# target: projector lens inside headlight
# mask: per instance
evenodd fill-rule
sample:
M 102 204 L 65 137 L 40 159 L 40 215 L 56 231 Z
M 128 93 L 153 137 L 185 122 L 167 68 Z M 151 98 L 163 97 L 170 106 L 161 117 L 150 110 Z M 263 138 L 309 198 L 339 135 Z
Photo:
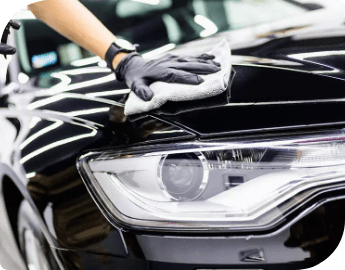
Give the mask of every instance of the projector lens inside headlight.
M 208 169 L 207 162 L 203 155 L 199 153 L 184 153 L 182 154 L 173 154 L 164 156 L 159 165 L 158 179 L 162 185 L 162 191 L 170 195 L 173 199 L 181 201 L 196 199 L 200 195 L 201 195 L 205 188 L 208 180 Z
M 345 137 L 342 131 L 337 133 L 316 135 L 304 137 L 255 141 L 231 142 L 223 140 L 208 142 L 183 143 L 137 147 L 125 150 L 115 150 L 87 154 L 81 157 L 77 166 L 93 197 L 103 212 L 114 225 L 147 230 L 230 231 L 253 230 L 267 230 L 286 221 L 287 216 L 298 210 L 307 202 L 314 200 L 318 203 L 318 195 L 344 188 L 345 182 Z

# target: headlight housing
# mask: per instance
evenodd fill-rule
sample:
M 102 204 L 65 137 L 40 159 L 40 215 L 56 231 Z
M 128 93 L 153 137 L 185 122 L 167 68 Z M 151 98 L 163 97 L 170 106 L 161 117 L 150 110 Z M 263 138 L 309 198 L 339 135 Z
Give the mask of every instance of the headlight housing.
M 124 150 L 113 150 L 89 153 L 81 157 L 78 162 L 78 168 L 91 194 L 103 212 L 114 225 L 144 230 L 187 231 L 254 231 L 271 229 L 284 221 L 288 215 L 297 210 L 305 203 L 315 198 L 319 194 L 343 188 L 345 184 L 345 137 L 342 131 L 337 133 L 317 134 L 310 136 L 266 139 L 253 141 L 235 141 L 221 140 L 209 142 L 193 142 L 135 147 Z

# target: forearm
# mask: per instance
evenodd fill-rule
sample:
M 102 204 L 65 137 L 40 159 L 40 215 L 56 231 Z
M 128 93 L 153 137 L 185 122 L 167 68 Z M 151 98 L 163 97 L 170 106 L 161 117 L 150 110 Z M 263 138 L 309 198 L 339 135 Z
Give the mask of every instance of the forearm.
M 115 35 L 108 30 L 92 13 L 77 0 L 45 0 L 43 1 L 37 2 L 30 5 L 29 8 L 37 18 L 41 20 L 67 38 L 78 44 L 103 59 L 110 45 L 115 39 Z M 114 60 L 113 65 L 116 66 L 123 56 L 119 54 Z

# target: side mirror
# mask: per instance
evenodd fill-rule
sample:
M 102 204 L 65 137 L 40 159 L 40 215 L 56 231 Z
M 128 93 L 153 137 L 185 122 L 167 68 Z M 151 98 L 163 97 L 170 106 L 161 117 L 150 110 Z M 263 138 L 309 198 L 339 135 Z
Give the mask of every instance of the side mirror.
M 7 45 L 7 43 L 8 37 L 10 33 L 10 29 L 12 28 L 15 30 L 16 30 L 20 29 L 21 25 L 19 22 L 13 21 L 11 19 L 5 28 L 4 31 L 2 35 L 0 47 L 0 54 L 4 55 L 6 59 L 6 55 L 14 55 L 12 54 L 16 53 L 16 49 L 11 46 Z
M 5 85 L 6 81 L 7 70 L 9 62 L 6 56 L 8 55 L 12 55 L 16 53 L 16 49 L 14 47 L 7 45 L 8 36 L 9 36 L 11 27 L 12 28 L 16 30 L 20 29 L 21 23 L 10 20 L 9 22 L 5 28 L 1 38 L 0 49 L 0 97 L 4 95 L 3 94 L 2 92 Z
M 0 54 L 5 55 L 12 55 L 16 53 L 16 49 L 13 47 L 6 44 L 0 44 Z

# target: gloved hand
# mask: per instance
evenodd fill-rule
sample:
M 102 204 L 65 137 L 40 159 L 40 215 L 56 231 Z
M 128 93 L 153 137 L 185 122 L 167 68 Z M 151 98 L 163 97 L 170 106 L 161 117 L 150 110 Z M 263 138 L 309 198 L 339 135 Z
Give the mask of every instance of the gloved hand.
M 0 54 L 7 55 L 14 55 L 12 54 L 16 53 L 16 49 L 11 46 L 4 44 L 0 44 Z
M 180 57 L 172 55 L 167 55 L 159 59 L 148 61 L 144 59 L 137 53 L 130 53 L 124 57 L 118 65 L 115 71 L 118 80 L 125 81 L 128 87 L 140 98 L 145 101 L 149 101 L 153 98 L 154 94 L 149 85 L 156 81 L 160 81 L 170 83 L 176 83 L 197 85 L 203 82 L 203 79 L 196 74 L 210 74 L 220 71 L 220 66 L 221 65 L 212 60 L 216 57 L 210 55 L 204 54 L 197 57 Z

